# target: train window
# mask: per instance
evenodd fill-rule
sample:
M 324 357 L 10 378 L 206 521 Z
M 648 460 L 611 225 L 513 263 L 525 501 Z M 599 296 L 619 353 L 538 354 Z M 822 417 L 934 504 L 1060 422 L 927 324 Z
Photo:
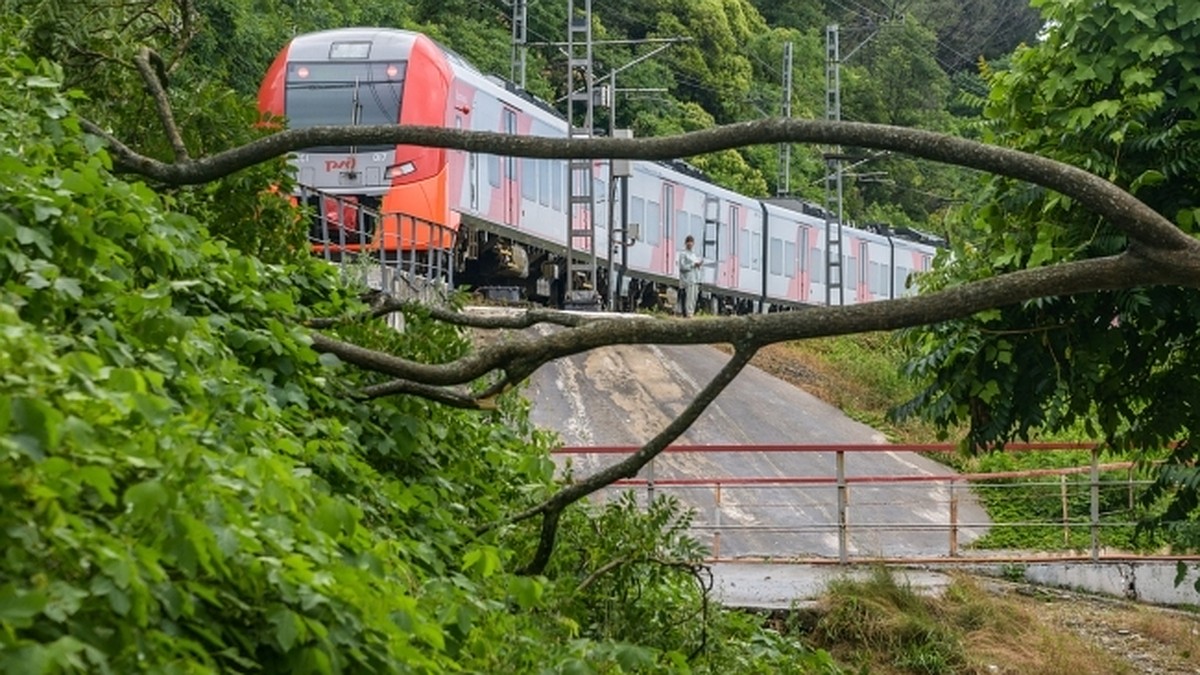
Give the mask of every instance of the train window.
M 596 206 L 595 211 L 595 218 L 598 227 L 607 227 L 607 211 L 609 203 L 609 196 L 607 190 L 607 184 L 604 180 L 594 179 L 593 184 L 593 197 Z
M 690 216 L 690 230 L 696 241 L 696 248 L 701 251 L 701 255 L 705 257 L 716 254 L 714 251 L 706 251 L 705 241 L 710 238 L 705 230 L 704 222 L 700 216 L 694 214 Z
M 561 161 L 551 160 L 552 188 L 551 192 L 552 206 L 555 210 L 563 212 L 563 193 L 564 191 L 566 163 Z
M 551 160 L 538 160 L 539 203 L 544 206 L 550 206 L 551 192 L 551 175 L 553 168 Z
M 532 202 L 537 200 L 537 176 L 536 174 L 537 164 L 535 160 L 527 158 L 521 158 L 521 172 L 520 181 L 522 198 Z
M 823 251 L 819 248 L 814 246 L 810 249 L 810 275 L 813 283 L 824 283 L 825 275 L 825 260 Z
M 772 275 L 779 275 L 783 274 L 784 270 L 783 260 L 784 256 L 782 239 L 772 237 L 770 241 L 769 260 L 769 273 Z
M 749 268 L 752 256 L 750 237 L 750 233 L 748 229 L 742 229 L 739 236 L 740 264 L 741 268 Z
M 490 185 L 494 188 L 499 188 L 501 184 L 500 173 L 500 158 L 495 155 L 487 155 L 488 173 L 488 180 Z
M 642 197 L 631 197 L 630 204 L 629 220 L 627 224 L 635 224 L 640 225 L 643 229 L 646 225 L 645 218 L 645 201 Z M 646 235 L 644 228 L 639 234 L 639 239 L 644 239 Z
M 683 248 L 685 238 L 690 233 L 688 214 L 683 209 L 677 209 L 674 213 L 674 220 L 673 224 L 676 232 L 676 248 Z
M 401 61 L 394 63 L 368 62 L 346 63 L 288 63 L 285 91 L 285 110 L 290 128 L 304 128 L 321 125 L 356 125 L 397 124 L 400 118 L 406 64 Z M 390 148 L 385 144 L 360 147 L 360 151 L 384 150 Z M 334 147 L 310 148 L 315 151 L 340 151 Z
M 796 273 L 796 243 L 788 241 L 784 243 L 784 273 L 787 278 L 795 277 Z
M 762 234 L 756 231 L 751 233 L 750 249 L 751 269 L 756 271 L 761 269 L 762 263 L 761 257 L 762 247 Z
M 663 241 L 662 212 L 661 205 L 657 202 L 648 200 L 646 208 L 646 217 L 648 241 L 653 244 L 658 245 Z
M 858 260 L 856 256 L 843 256 L 843 280 L 845 288 L 852 290 L 857 289 L 857 284 L 858 278 L 857 269 Z M 848 274 L 844 273 L 847 269 L 851 272 Z

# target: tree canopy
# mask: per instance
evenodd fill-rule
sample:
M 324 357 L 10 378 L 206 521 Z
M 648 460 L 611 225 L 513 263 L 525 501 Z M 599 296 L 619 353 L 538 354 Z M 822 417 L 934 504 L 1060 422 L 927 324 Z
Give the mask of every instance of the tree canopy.
M 1196 504 L 1193 490 L 1176 490 L 1192 480 L 1193 470 L 1184 468 L 1195 454 L 1200 366 L 1195 356 L 1200 310 L 1195 291 L 1178 288 L 1140 288 L 1023 303 L 986 312 L 967 320 L 915 331 L 910 338 L 919 352 L 910 369 L 929 386 L 913 406 L 944 426 L 966 425 L 968 442 L 977 445 L 1026 438 L 1035 433 L 1071 433 L 1102 438 L 1118 448 L 1160 459 L 1169 447 L 1176 470 L 1164 473 L 1152 499 L 1165 492 L 1181 497 L 1168 519 L 1185 522 Z M 1200 225 L 1200 85 L 1192 75 L 1200 64 L 1200 7 L 1161 0 L 1133 3 L 1039 2 L 1048 20 L 1057 25 L 1042 44 L 1017 50 L 1008 69 L 985 69 L 988 88 L 983 134 L 986 141 L 1059 159 L 1115 181 L 1175 223 L 1179 230 L 1193 237 Z M 1095 259 L 1139 244 L 1065 195 L 1002 179 L 988 179 L 974 202 L 964 209 L 953 231 L 954 247 L 923 286 L 931 290 L 1008 271 L 1041 268 L 1063 262 Z

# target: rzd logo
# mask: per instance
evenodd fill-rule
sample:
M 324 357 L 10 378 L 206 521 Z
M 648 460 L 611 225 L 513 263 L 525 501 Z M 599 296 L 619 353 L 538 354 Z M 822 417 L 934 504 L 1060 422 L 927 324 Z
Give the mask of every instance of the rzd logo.
M 331 172 L 340 170 L 349 171 L 353 171 L 356 165 L 356 157 L 348 157 L 340 160 L 325 160 L 325 172 Z

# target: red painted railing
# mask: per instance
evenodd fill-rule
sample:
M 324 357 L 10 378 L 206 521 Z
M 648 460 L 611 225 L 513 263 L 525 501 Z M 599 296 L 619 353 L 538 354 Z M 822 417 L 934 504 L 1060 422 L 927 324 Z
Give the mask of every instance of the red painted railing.
M 1100 481 L 1101 472 L 1124 470 L 1132 472 L 1133 462 L 1101 463 L 1099 444 L 1087 442 L 1070 443 L 1025 443 L 1006 446 L 1004 452 L 1049 452 L 1073 450 L 1088 450 L 1091 460 L 1088 466 L 981 473 L 956 473 L 947 468 L 945 473 L 888 475 L 846 475 L 846 454 L 887 452 L 950 453 L 958 451 L 958 446 L 951 444 L 823 444 L 745 445 L 676 445 L 667 448 L 663 454 L 802 454 L 825 453 L 834 455 L 833 475 L 787 476 L 740 476 L 656 477 L 653 463 L 642 470 L 645 477 L 617 481 L 616 487 L 643 487 L 651 500 L 656 490 L 712 490 L 714 507 L 712 521 L 696 528 L 711 530 L 713 557 L 720 559 L 720 532 L 739 529 L 779 532 L 813 531 L 821 525 L 807 527 L 724 525 L 721 518 L 723 495 L 729 490 L 805 486 L 832 486 L 836 488 L 837 522 L 823 527 L 836 528 L 838 540 L 838 563 L 850 562 L 848 542 L 851 524 L 847 516 L 850 488 L 854 486 L 884 487 L 890 484 L 940 484 L 948 487 L 950 493 L 946 527 L 950 558 L 968 561 L 986 560 L 986 556 L 960 557 L 959 532 L 967 527 L 989 527 L 992 523 L 963 523 L 958 520 L 959 502 L 971 484 L 1000 479 L 1013 480 L 1060 477 L 1063 493 L 1063 519 L 1061 523 L 1027 523 L 1023 525 L 1043 527 L 1060 524 L 1064 529 L 1064 539 L 1068 539 L 1070 526 L 1090 528 L 1091 545 L 1089 555 L 1074 557 L 1096 561 L 1110 557 L 1128 560 L 1129 554 L 1101 555 L 1099 530 L 1115 523 L 1100 523 L 1100 489 L 1113 481 Z M 1070 520 L 1067 515 L 1066 475 L 1090 474 L 1090 516 L 1086 524 Z M 593 447 L 567 447 L 554 451 L 555 456 L 614 456 L 628 455 L 640 449 L 634 446 L 597 446 Z M 930 529 L 930 525 L 889 523 L 881 526 L 891 530 Z M 1133 485 L 1146 483 L 1133 480 L 1131 472 L 1129 480 L 1118 483 L 1132 495 Z M 869 524 L 855 523 L 856 530 L 870 528 Z M 1050 485 L 1044 482 L 1015 485 Z M 1057 554 L 1056 560 L 1071 559 Z

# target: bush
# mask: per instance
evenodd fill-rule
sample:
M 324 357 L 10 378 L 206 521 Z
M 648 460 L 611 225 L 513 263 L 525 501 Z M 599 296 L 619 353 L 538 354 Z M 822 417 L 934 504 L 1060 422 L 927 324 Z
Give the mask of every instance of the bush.
M 671 573 L 613 575 L 644 595 L 619 608 L 607 599 L 625 590 L 608 580 L 578 589 L 601 561 L 673 556 L 687 566 L 700 549 L 682 539 L 678 509 L 666 504 L 643 515 L 624 504 L 591 513 L 602 528 L 583 528 L 588 512 L 571 509 L 565 541 L 589 554 L 561 557 L 551 576 L 530 578 L 508 572 L 537 536 L 532 522 L 477 536 L 477 529 L 546 495 L 553 488 L 548 435 L 531 428 L 523 401 L 505 396 L 496 412 L 474 415 L 406 397 L 367 404 L 351 394 L 372 379 L 310 349 L 304 318 L 352 314 L 363 309 L 335 269 L 307 256 L 277 255 L 272 265 L 214 238 L 199 216 L 179 212 L 180 201 L 115 176 L 98 141 L 82 133 L 57 67 L 24 56 L 7 31 L 0 30 L 0 368 L 0 652 L 1 672 L 605 672 L 718 670 L 730 662 L 766 673 L 830 663 L 827 658 L 719 611 L 698 615 L 704 597 L 692 579 Z M 451 359 L 468 348 L 463 334 L 413 313 L 403 335 L 378 323 L 346 323 L 339 336 L 427 362 Z M 266 225 L 250 215 L 242 216 L 242 227 Z

